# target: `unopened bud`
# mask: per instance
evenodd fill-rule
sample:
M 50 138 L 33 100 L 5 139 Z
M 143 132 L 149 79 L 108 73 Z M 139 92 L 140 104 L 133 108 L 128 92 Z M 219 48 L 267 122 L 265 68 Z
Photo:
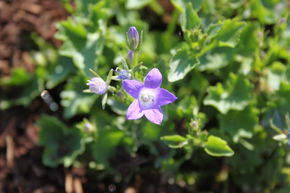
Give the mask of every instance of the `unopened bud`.
M 107 86 L 106 82 L 102 79 L 98 77 L 96 77 L 89 80 L 87 81 L 90 81 L 86 84 L 89 86 L 89 90 L 94 93 L 97 94 L 101 95 L 105 93 L 107 90 Z
M 130 27 L 128 33 L 127 32 L 128 36 L 128 45 L 131 50 L 136 50 L 138 48 L 139 42 L 139 34 L 136 28 L 133 26 L 134 27 Z

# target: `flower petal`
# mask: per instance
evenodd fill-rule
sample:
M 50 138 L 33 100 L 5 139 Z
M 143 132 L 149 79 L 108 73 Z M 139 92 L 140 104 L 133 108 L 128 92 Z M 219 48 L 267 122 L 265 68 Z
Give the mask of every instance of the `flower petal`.
M 156 109 L 153 109 L 145 110 L 144 113 L 147 119 L 151 122 L 155 124 L 161 125 L 163 118 L 163 113 L 160 107 Z
M 163 88 L 161 88 L 160 87 L 159 92 L 157 100 L 157 104 L 161 106 L 169 104 L 175 101 L 177 98 L 176 96 L 167 90 Z
M 159 88 L 162 82 L 162 75 L 158 69 L 156 68 L 154 68 L 146 75 L 144 83 L 145 87 L 152 88 Z
M 141 118 L 144 114 L 144 112 L 140 109 L 138 100 L 134 100 L 128 108 L 127 113 L 127 119 L 129 120 L 133 120 Z
M 137 98 L 138 98 L 139 92 L 143 85 L 142 83 L 136 80 L 124 80 L 122 83 L 123 88 L 125 89 L 127 93 L 131 95 L 132 97 Z

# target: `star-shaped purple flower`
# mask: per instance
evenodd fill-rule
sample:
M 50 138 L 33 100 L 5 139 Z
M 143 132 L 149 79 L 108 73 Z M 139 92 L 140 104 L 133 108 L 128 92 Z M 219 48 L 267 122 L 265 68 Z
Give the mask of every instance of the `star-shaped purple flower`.
M 135 80 L 124 80 L 122 83 L 123 88 L 125 89 L 127 93 L 131 95 L 135 100 L 131 104 L 128 109 L 127 114 L 127 120 L 133 120 L 138 119 L 145 115 L 147 119 L 153 123 L 160 125 L 163 119 L 163 114 L 162 110 L 160 106 L 163 106 L 173 102 L 177 99 L 177 97 L 164 88 L 160 88 L 162 81 L 162 75 L 157 68 L 153 68 L 145 77 L 144 84 L 139 81 Z

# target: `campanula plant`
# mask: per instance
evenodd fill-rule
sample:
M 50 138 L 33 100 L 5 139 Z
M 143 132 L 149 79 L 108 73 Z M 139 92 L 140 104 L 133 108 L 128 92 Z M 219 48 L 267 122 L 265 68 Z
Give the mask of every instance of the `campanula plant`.
M 163 113 L 161 107 L 162 106 L 169 104 L 175 101 L 177 97 L 164 88 L 160 88 L 162 81 L 162 74 L 157 68 L 153 68 L 146 76 L 144 79 L 144 84 L 137 80 L 130 80 L 131 76 L 129 72 L 131 69 L 126 70 L 124 69 L 119 69 L 113 70 L 118 74 L 117 79 L 122 80 L 122 86 L 126 92 L 134 98 L 134 100 L 127 110 L 127 120 L 133 120 L 141 118 L 144 115 L 151 122 L 158 125 L 161 125 L 163 118 Z M 127 60 L 131 68 L 134 60 L 135 54 L 139 48 L 139 33 L 135 27 L 130 27 L 127 33 L 127 41 L 129 49 Z M 101 78 L 97 77 L 98 78 L 93 78 L 87 83 L 90 91 L 96 94 L 104 94 L 107 90 L 107 85 Z
M 42 62 L 37 68 L 37 75 L 41 80 L 32 80 L 34 88 L 58 91 L 51 96 L 59 96 L 59 112 L 46 112 L 51 116 L 43 116 L 39 122 L 41 129 L 41 145 L 45 148 L 44 163 L 50 166 L 83 167 L 104 187 L 116 186 L 116 192 L 127 192 L 129 183 L 138 192 L 219 192 L 264 193 L 271 192 L 288 193 L 290 176 L 289 126 L 287 120 L 290 110 L 289 96 L 290 98 L 289 12 L 287 1 L 264 0 L 210 1 L 190 0 L 150 1 L 126 0 L 122 1 L 86 1 L 76 0 L 76 6 L 71 8 L 72 15 L 64 21 L 58 23 L 56 37 L 63 42 L 60 48 L 55 48 L 58 57 L 53 64 Z M 0 81 L 0 85 L 18 83 L 22 73 L 18 72 L 9 79 Z M 35 54 L 35 60 L 50 58 L 42 44 L 38 45 L 44 51 Z M 20 97 L 16 104 L 27 104 L 31 101 Z M 0 102 L 0 106 L 9 106 L 6 99 Z M 23 89 L 30 96 L 31 90 Z M 84 181 L 84 190 L 89 190 Z M 93 192 L 111 191 L 104 189 Z M 69 151 L 63 151 L 67 146 Z

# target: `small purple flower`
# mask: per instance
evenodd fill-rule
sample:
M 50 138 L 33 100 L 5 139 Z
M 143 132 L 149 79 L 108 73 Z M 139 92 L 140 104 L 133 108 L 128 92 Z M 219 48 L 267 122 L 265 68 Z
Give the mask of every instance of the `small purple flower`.
M 90 91 L 96 94 L 102 95 L 103 94 L 107 91 L 107 86 L 106 82 L 102 79 L 98 77 L 95 77 L 90 80 L 87 81 L 90 81 L 86 84 L 89 86 Z
M 127 114 L 127 120 L 133 120 L 138 119 L 145 115 L 147 119 L 151 122 L 155 124 L 161 125 L 163 118 L 163 114 L 162 110 L 160 106 L 163 106 L 173 102 L 177 99 L 177 97 L 164 88 L 160 88 L 162 81 L 162 75 L 157 68 L 153 68 L 145 77 L 144 84 L 136 80 L 124 80 L 122 84 L 123 87 L 126 91 L 129 94 L 135 99 L 131 104 L 128 109 Z
M 118 74 L 118 79 L 120 80 L 131 79 L 131 75 L 129 71 L 121 69 L 122 70 L 119 69 L 114 71 Z
M 139 34 L 137 30 L 133 25 L 131 28 L 130 26 L 128 33 L 127 32 L 128 36 L 128 40 L 129 48 L 132 50 L 136 50 L 138 48 L 139 42 Z

